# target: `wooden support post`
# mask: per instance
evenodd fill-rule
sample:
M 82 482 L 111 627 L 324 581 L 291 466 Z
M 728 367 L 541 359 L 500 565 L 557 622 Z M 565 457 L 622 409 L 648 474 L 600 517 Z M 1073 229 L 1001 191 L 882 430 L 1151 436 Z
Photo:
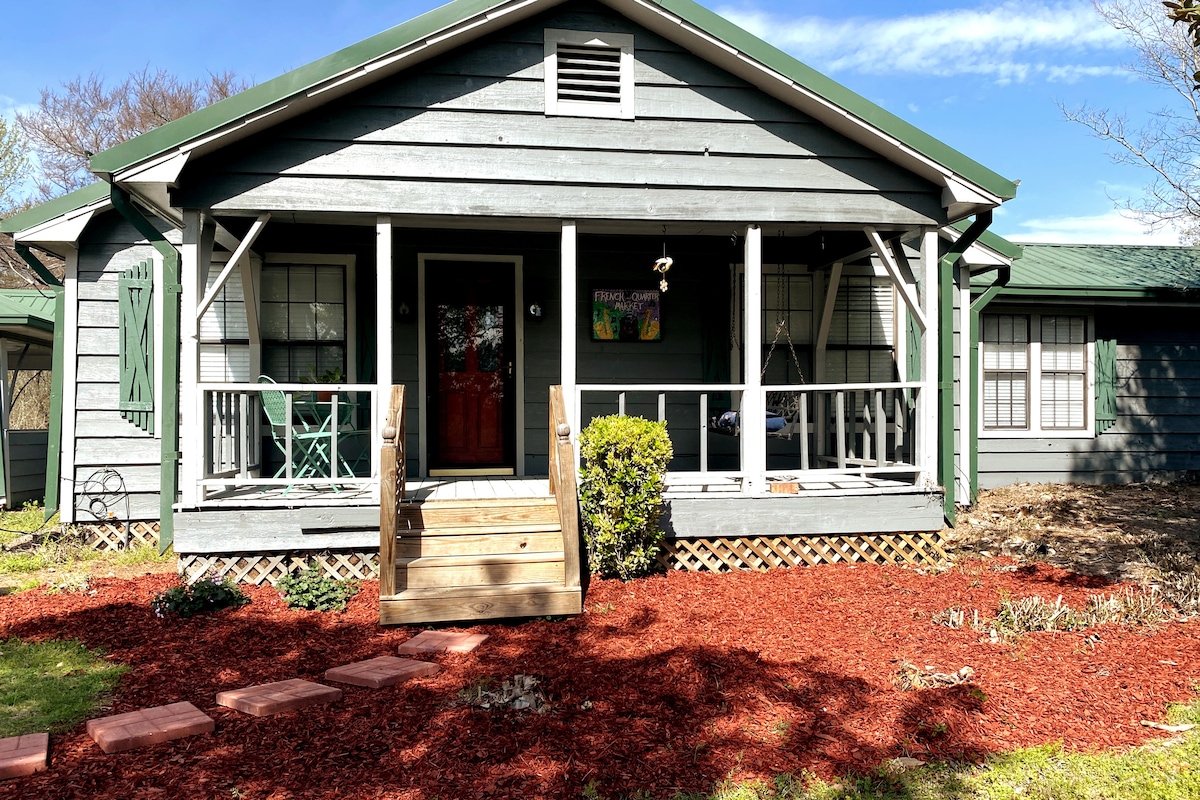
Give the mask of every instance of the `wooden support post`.
M 746 229 L 744 258 L 745 276 L 745 305 L 743 312 L 744 370 L 744 394 L 741 405 L 741 465 L 743 476 L 742 491 L 748 494 L 759 494 L 766 490 L 766 477 L 765 399 L 761 390 L 762 290 L 762 232 L 759 226 L 751 225 Z
M 386 402 L 385 423 L 382 434 L 379 462 L 380 488 L 380 546 L 379 589 L 381 598 L 393 596 L 396 592 L 396 539 L 398 532 L 398 516 L 399 504 L 404 500 L 406 470 L 405 443 L 404 386 L 391 386 L 388 395 L 380 395 L 379 401 L 381 405 Z
M 64 523 L 75 523 L 76 414 L 78 403 L 77 385 L 79 337 L 78 252 L 73 246 L 66 254 L 63 295 L 63 318 L 55 322 L 56 326 L 61 324 L 65 332 L 63 338 L 60 466 L 58 475 L 60 520 Z

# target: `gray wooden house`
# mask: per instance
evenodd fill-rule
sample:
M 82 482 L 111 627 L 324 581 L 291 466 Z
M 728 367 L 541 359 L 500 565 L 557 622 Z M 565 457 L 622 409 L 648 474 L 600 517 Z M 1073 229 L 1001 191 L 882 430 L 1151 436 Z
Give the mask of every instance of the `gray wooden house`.
M 90 161 L 102 183 L 2 223 L 20 242 L 64 256 L 61 455 L 54 477 L 64 519 L 92 521 L 94 502 L 78 488 L 96 469 L 120 472 L 133 519 L 156 523 L 190 577 L 214 566 L 245 580 L 271 580 L 310 555 L 340 574 L 380 572 L 386 621 L 579 610 L 574 518 L 572 437 L 595 414 L 623 412 L 667 419 L 675 449 L 666 518 L 669 566 L 694 570 L 932 556 L 965 451 L 955 447 L 953 308 L 973 272 L 1005 267 L 1012 256 L 974 243 L 1014 184 L 688 0 L 458 0 L 437 10 L 109 150 Z
M 1027 244 L 1011 267 L 1011 274 L 997 285 L 980 319 L 977 372 L 976 443 L 970 459 L 975 487 L 990 488 L 1019 482 L 1113 483 L 1137 481 L 1194 479 L 1200 471 L 1200 271 L 1200 251 L 1194 247 Z M 975 285 L 973 296 L 977 302 L 985 288 Z

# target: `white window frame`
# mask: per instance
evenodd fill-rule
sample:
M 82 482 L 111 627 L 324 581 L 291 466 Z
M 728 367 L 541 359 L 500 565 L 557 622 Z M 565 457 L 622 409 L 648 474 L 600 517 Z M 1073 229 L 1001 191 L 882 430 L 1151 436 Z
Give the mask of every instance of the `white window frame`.
M 345 271 L 345 337 L 346 367 L 344 371 L 344 383 L 357 383 L 356 346 L 357 342 L 356 299 L 356 256 L 348 254 L 265 253 L 263 259 L 262 265 L 292 264 L 297 265 L 330 266 L 342 266 Z M 263 301 L 261 289 L 256 289 L 256 299 L 258 303 L 259 317 L 261 322 Z M 261 286 L 261 269 L 255 272 L 256 286 Z M 265 360 L 266 342 L 263 346 Z
M 547 116 L 560 116 L 627 119 L 635 119 L 634 38 L 632 34 L 590 32 L 556 29 L 544 29 L 544 62 L 545 112 Z M 604 47 L 620 50 L 619 85 L 620 103 L 612 103 L 560 100 L 558 96 L 558 45 L 580 45 Z
M 985 384 L 983 324 L 981 319 L 980 340 L 977 344 L 980 369 L 976 388 L 979 425 L 978 437 L 990 439 L 1019 439 L 1042 438 L 1065 439 L 1095 439 L 1095 329 L 1092 315 L 1075 310 L 1065 309 L 1030 311 L 1026 309 L 997 309 L 982 316 L 1004 315 L 1024 317 L 1029 320 L 1029 341 L 1027 349 L 1029 381 L 1028 404 L 1028 427 L 1023 429 L 1005 428 L 989 429 L 984 427 L 984 388 Z M 1041 416 L 1042 361 L 1041 322 L 1043 317 L 1083 317 L 1085 327 L 1084 380 L 1084 419 L 1082 428 L 1047 428 L 1042 426 Z

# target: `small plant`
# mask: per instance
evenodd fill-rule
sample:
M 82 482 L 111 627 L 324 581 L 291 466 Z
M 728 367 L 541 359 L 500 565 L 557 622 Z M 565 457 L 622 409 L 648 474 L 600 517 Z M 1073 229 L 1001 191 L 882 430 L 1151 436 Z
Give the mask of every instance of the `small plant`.
M 276 587 L 283 599 L 289 607 L 317 611 L 344 611 L 349 600 L 357 594 L 359 586 L 356 582 L 335 579 L 324 574 L 316 563 L 311 563 L 298 573 L 290 573 L 279 580 Z
M 171 615 L 187 618 L 195 615 L 248 604 L 250 600 L 229 578 L 220 579 L 214 574 L 210 573 L 189 585 L 182 581 L 154 597 L 151 603 L 151 607 L 156 616 L 162 618 Z
M 653 568 L 664 533 L 657 526 L 662 507 L 662 496 L 667 465 L 672 456 L 672 446 L 664 422 L 652 422 L 643 418 L 614 415 L 594 418 L 579 435 L 580 451 L 584 465 L 581 472 L 580 491 L 582 527 L 588 551 L 589 568 L 593 574 L 627 580 L 648 574 Z

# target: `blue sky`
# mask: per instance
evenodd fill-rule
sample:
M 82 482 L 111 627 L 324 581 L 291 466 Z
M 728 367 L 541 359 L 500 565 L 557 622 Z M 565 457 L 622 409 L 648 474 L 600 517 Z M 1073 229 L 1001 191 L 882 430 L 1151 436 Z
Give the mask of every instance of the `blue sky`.
M 1134 123 L 1173 101 L 1170 96 L 1132 78 L 1123 66 L 1134 58 L 1125 41 L 1094 12 L 1088 0 L 1010 0 L 980 5 L 958 0 L 930 0 L 868 5 L 823 0 L 699 0 L 704 4 L 1005 176 L 1022 181 L 1017 198 L 1000 209 L 992 230 L 1019 241 L 1174 244 L 1178 238 L 1170 229 L 1152 234 L 1117 210 L 1113 200 L 1137 195 L 1150 176 L 1141 170 L 1112 163 L 1105 145 L 1080 125 L 1066 121 L 1058 106 L 1099 105 L 1127 114 Z M 5 46 L 0 52 L 0 115 L 36 104 L 40 89 L 94 72 L 114 81 L 147 65 L 190 78 L 227 69 L 258 83 L 434 8 L 439 0 L 358 1 L 310 0 L 213 0 L 200 4 L 124 1 L 117 3 L 82 2 L 14 3 L 4 12 Z

